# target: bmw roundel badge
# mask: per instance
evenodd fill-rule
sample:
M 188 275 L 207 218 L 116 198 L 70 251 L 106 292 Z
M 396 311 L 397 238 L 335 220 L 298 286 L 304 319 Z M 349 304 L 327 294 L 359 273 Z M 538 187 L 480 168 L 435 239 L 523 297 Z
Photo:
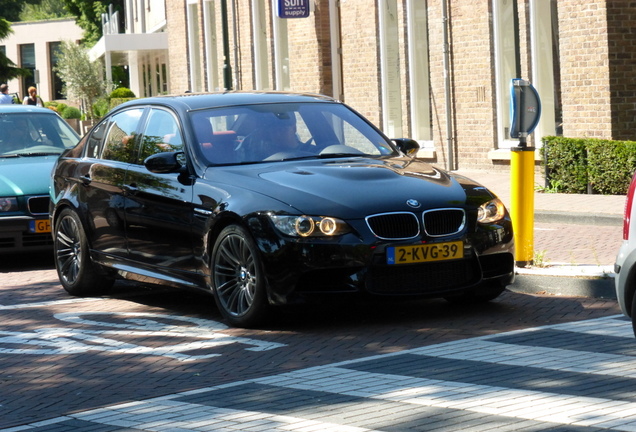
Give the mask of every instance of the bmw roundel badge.
M 410 199 L 406 201 L 406 203 L 407 205 L 413 208 L 418 208 L 422 205 L 416 200 L 414 199 Z

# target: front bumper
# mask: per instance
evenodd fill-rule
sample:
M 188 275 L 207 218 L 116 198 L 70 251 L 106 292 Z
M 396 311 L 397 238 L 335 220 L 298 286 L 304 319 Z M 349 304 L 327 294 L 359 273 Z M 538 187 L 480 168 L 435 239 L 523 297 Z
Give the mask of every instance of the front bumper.
M 376 295 L 442 297 L 459 294 L 474 289 L 484 282 L 491 282 L 506 286 L 514 281 L 514 244 L 511 225 L 507 223 L 492 236 L 492 226 L 487 233 L 476 233 L 437 241 L 462 241 L 464 249 L 463 258 L 444 261 L 424 262 L 413 264 L 387 264 L 387 247 L 410 244 L 408 242 L 381 242 L 374 238 L 365 239 L 352 234 L 337 240 L 295 241 L 278 236 L 276 240 L 256 242 L 261 248 L 268 285 L 270 302 L 277 304 L 293 303 L 305 296 L 332 293 L 366 293 Z
M 53 244 L 53 240 L 50 231 L 50 222 L 47 214 L 40 217 L 16 216 L 0 217 L 0 254 L 29 252 L 48 251 L 52 250 Z
M 628 241 L 623 240 L 618 252 L 615 264 L 615 270 L 616 274 L 614 279 L 617 299 L 622 312 L 626 316 L 631 316 L 631 307 L 636 287 L 636 249 L 633 244 Z

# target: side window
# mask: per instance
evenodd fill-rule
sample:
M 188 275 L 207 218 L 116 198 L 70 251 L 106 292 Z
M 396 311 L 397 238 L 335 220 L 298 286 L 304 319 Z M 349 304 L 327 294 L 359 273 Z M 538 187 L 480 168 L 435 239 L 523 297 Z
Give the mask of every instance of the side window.
M 111 125 L 108 131 L 101 154 L 101 158 L 111 160 L 132 163 L 136 160 L 136 152 L 138 140 L 137 132 L 139 121 L 143 113 L 143 108 L 127 110 L 116 114 L 109 120 Z
M 107 119 L 96 126 L 92 131 L 90 135 L 87 139 L 85 157 L 90 158 L 98 158 L 100 149 L 106 132 L 110 123 Z
M 181 151 L 183 147 L 183 140 L 179 125 L 174 115 L 168 111 L 161 109 L 151 109 L 145 130 L 143 134 L 141 152 L 139 160 L 140 165 L 148 157 L 156 153 Z

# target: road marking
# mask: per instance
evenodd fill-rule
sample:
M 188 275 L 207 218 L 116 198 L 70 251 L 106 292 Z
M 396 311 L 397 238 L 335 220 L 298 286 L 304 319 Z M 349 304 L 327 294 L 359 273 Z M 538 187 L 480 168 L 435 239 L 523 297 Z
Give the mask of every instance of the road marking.
M 66 328 L 58 327 L 37 329 L 32 332 L 20 332 L 0 331 L 0 354 L 27 355 L 60 355 L 84 353 L 88 351 L 99 351 L 120 354 L 150 355 L 167 357 L 182 361 L 192 361 L 222 356 L 218 353 L 194 355 L 187 352 L 212 349 L 231 344 L 247 345 L 247 351 L 265 351 L 286 346 L 284 344 L 228 335 L 219 332 L 228 328 L 224 324 L 213 321 L 191 317 L 151 313 L 94 312 L 80 312 L 60 313 L 53 316 L 61 321 L 83 325 L 88 328 Z M 153 346 L 127 342 L 126 337 L 142 337 L 167 337 L 185 341 L 195 339 L 196 341 Z M 108 329 L 98 329 L 104 326 Z
M 50 420 L 61 427 L 92 427 L 107 425 L 147 431 L 179 430 L 184 431 L 226 431 L 249 430 L 288 431 L 360 431 L 408 429 L 426 424 L 428 430 L 463 431 L 469 423 L 471 430 L 493 430 L 494 425 L 502 430 L 543 430 L 565 425 L 569 427 L 591 427 L 620 431 L 636 431 L 636 366 L 632 365 L 636 352 L 630 322 L 620 315 L 600 319 L 533 328 L 451 342 L 295 371 L 82 412 Z M 124 332 L 126 326 L 153 327 L 153 316 L 121 316 L 113 326 Z M 97 322 L 92 314 L 69 314 L 62 317 L 73 322 Z M 43 422 L 1 431 L 38 430 Z M 566 348 L 554 348 L 565 343 Z
M 100 298 L 78 298 L 76 299 L 69 299 L 52 301 L 31 303 L 26 303 L 14 305 L 0 305 L 0 310 L 16 310 L 26 308 L 36 308 L 60 305 L 91 302 L 100 301 L 104 300 Z

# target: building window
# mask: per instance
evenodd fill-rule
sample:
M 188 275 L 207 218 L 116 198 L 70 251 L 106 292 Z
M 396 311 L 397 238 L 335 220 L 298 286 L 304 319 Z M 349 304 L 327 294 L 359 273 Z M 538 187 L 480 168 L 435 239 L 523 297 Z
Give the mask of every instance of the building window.
M 255 89 L 260 90 L 271 90 L 269 74 L 269 67 L 267 47 L 267 14 L 265 8 L 265 4 L 260 0 L 252 0 L 252 20 L 254 39 L 254 77 Z
M 190 84 L 190 90 L 193 92 L 199 92 L 203 90 L 202 83 L 202 75 L 201 50 L 200 36 L 198 14 L 199 9 L 196 0 L 188 0 L 187 9 L 187 27 L 188 49 Z
M 391 138 L 403 137 L 402 118 L 402 108 L 399 55 L 400 51 L 397 5 L 397 0 L 389 0 L 379 3 L 379 25 L 380 47 L 381 85 L 382 117 L 383 131 Z
M 510 83 L 513 78 L 519 78 L 518 63 L 518 52 L 515 17 L 516 9 L 512 0 L 493 0 L 493 18 L 495 61 L 496 87 L 497 125 L 498 148 L 508 148 L 517 145 L 518 141 L 511 139 L 509 134 L 510 122 Z
M 420 0 L 407 0 L 407 9 L 408 53 L 409 84 L 411 105 L 410 110 L 411 130 L 410 137 L 418 141 L 422 148 L 433 149 L 432 123 L 430 97 L 430 75 L 429 60 L 427 3 Z
M 37 84 L 36 73 L 35 50 L 35 44 L 24 44 L 19 46 L 20 56 L 20 67 L 27 70 L 29 74 L 22 78 L 22 86 L 21 90 L 23 95 L 28 95 L 27 87 L 33 86 Z
M 530 64 L 532 73 L 530 77 L 521 77 L 518 38 L 518 25 L 515 18 L 517 12 L 514 2 L 509 0 L 493 0 L 494 31 L 495 41 L 495 62 L 497 89 L 497 108 L 498 148 L 509 148 L 518 144 L 517 140 L 511 139 L 509 135 L 510 119 L 510 83 L 512 78 L 521 78 L 528 79 L 538 91 L 542 106 L 540 122 L 534 132 L 534 146 L 541 147 L 541 137 L 551 135 L 558 135 L 562 134 L 561 125 L 560 71 L 558 45 L 557 0 L 543 1 L 534 1 L 529 3 Z
M 219 79 L 219 73 L 217 41 L 217 33 L 215 4 L 215 0 L 207 0 L 203 2 L 203 9 L 205 52 L 206 69 L 207 91 L 216 91 L 220 90 Z
M 275 87 L 276 90 L 285 91 L 291 90 L 290 77 L 290 69 L 287 19 L 277 17 L 277 0 L 272 0 L 273 32 L 274 41 Z
M 59 50 L 62 42 L 50 42 L 49 45 L 49 55 L 50 63 L 49 68 L 51 71 L 51 81 L 52 79 L 51 88 L 51 92 L 53 100 L 65 99 L 65 98 L 62 92 L 63 88 L 63 83 L 56 70 L 57 62 L 58 64 Z
M 562 135 L 562 115 L 560 91 L 560 75 L 557 8 L 557 0 L 552 0 L 547 2 L 530 1 L 531 30 L 532 83 L 539 93 L 542 106 L 541 118 L 534 132 L 535 140 L 535 146 L 540 146 L 542 136 Z

